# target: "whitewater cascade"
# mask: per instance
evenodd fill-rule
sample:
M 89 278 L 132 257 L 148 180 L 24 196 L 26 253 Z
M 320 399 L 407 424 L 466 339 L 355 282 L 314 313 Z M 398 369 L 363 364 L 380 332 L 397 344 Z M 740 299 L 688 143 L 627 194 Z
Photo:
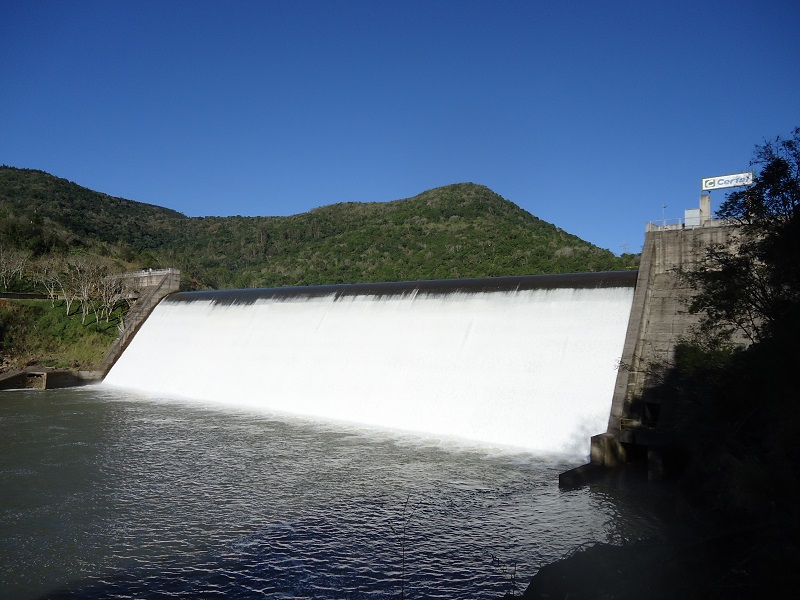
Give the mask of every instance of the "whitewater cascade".
M 589 435 L 605 431 L 634 291 L 635 272 L 434 281 L 183 293 L 169 295 L 152 313 L 106 378 L 105 385 L 136 389 L 162 396 L 174 396 L 437 435 L 548 452 L 586 453 Z

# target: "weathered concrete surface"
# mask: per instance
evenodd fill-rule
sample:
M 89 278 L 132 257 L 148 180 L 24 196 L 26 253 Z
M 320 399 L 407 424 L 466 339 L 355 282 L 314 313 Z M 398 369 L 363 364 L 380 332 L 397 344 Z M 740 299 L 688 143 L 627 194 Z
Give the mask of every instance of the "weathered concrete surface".
M 162 270 L 148 270 L 124 275 L 132 281 L 128 285 L 138 291 L 138 298 L 135 304 L 126 316 L 125 327 L 120 336 L 109 349 L 104 357 L 100 367 L 101 378 L 105 377 L 146 319 L 161 300 L 169 294 L 180 290 L 180 271 L 176 269 L 166 269 Z
M 99 381 L 102 374 L 96 371 L 83 371 L 52 369 L 40 367 L 31 367 L 21 370 L 13 370 L 0 374 L 0 390 L 19 389 L 51 389 L 80 386 Z
M 133 292 L 138 296 L 145 294 L 150 290 L 157 288 L 166 282 L 172 291 L 178 291 L 180 283 L 180 270 L 171 269 L 148 269 L 132 272 L 123 273 L 120 277 L 125 283 L 125 287 Z
M 564 488 L 575 488 L 591 482 L 604 475 L 609 469 L 623 466 L 627 460 L 626 451 L 615 434 L 609 432 L 592 436 L 590 447 L 590 462 L 560 474 L 559 479 L 559 487 Z
M 688 313 L 688 302 L 693 292 L 679 276 L 680 270 L 690 270 L 705 257 L 707 249 L 716 245 L 729 246 L 734 245 L 739 234 L 739 228 L 719 221 L 708 221 L 700 228 L 651 228 L 646 232 L 639 272 L 621 363 L 616 382 L 607 432 L 618 435 L 631 400 L 641 393 L 647 383 L 648 367 L 653 364 L 671 363 L 677 343 L 689 337 L 701 317 Z

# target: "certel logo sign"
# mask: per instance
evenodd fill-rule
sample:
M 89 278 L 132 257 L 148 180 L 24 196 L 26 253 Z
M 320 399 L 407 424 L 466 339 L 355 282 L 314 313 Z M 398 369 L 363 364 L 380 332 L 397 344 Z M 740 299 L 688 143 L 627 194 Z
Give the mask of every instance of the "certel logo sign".
M 703 191 L 747 185 L 751 185 L 753 181 L 753 172 L 746 172 L 742 173 L 714 177 L 710 178 L 706 178 L 702 180 L 702 189 Z

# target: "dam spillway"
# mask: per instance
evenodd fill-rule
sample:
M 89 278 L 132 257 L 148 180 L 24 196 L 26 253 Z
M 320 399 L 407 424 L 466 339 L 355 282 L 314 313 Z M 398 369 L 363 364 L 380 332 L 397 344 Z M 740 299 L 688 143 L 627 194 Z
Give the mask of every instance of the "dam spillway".
M 222 291 L 173 293 L 159 304 L 109 373 L 104 385 L 135 389 L 161 396 L 177 396 L 210 402 L 478 441 L 542 452 L 585 453 L 588 436 L 605 431 L 634 292 L 636 272 L 618 272 Z

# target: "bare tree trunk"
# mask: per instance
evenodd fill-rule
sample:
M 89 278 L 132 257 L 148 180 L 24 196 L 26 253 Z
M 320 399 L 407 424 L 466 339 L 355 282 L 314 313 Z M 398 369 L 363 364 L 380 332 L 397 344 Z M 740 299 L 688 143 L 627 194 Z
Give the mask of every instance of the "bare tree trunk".
M 85 324 L 88 314 L 94 310 L 93 304 L 97 294 L 98 283 L 105 274 L 106 267 L 96 259 L 91 257 L 74 257 L 69 262 L 71 286 L 75 294 L 76 299 L 80 302 L 82 317 L 82 324 Z
M 124 287 L 122 279 L 118 273 L 112 273 L 101 278 L 98 282 L 98 291 L 100 299 L 101 311 L 101 317 L 105 317 L 106 323 L 110 323 L 110 317 L 116 305 L 123 297 Z
M 46 291 L 51 303 L 51 307 L 54 307 L 57 289 L 63 289 L 62 281 L 64 277 L 65 262 L 59 257 L 50 255 L 39 258 L 34 264 L 33 278 L 36 283 L 42 285 Z
M 30 258 L 30 253 L 26 251 L 6 248 L 0 245 L 0 283 L 2 283 L 3 288 L 6 292 L 14 277 L 21 277 Z

